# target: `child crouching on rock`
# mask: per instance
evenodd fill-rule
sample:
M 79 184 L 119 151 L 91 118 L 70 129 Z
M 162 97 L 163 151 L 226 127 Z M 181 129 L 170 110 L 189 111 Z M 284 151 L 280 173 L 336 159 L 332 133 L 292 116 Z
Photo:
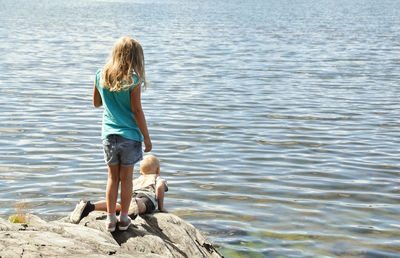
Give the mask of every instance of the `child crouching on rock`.
M 135 219 L 137 215 L 151 213 L 158 209 L 160 212 L 167 212 L 164 206 L 164 193 L 168 191 L 167 181 L 160 177 L 160 163 L 158 158 L 153 155 L 148 155 L 140 162 L 140 177 L 134 180 L 132 192 L 133 194 L 131 202 L 129 207 L 128 214 L 132 219 Z M 79 221 L 93 211 L 107 211 L 107 203 L 105 200 L 96 202 L 92 204 L 90 201 L 81 200 L 76 206 L 75 210 L 70 214 L 70 221 L 73 223 L 79 223 Z M 116 208 L 116 212 L 121 212 L 121 205 L 117 203 Z

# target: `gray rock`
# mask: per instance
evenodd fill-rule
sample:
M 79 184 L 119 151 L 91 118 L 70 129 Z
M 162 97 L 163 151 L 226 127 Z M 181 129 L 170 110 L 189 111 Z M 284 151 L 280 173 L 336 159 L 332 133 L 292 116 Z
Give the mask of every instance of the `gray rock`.
M 184 221 L 175 215 L 168 213 L 157 213 L 149 215 L 138 216 L 126 231 L 117 231 L 110 233 L 105 231 L 105 224 L 106 212 L 94 212 L 77 224 L 69 223 L 68 217 L 55 221 L 47 222 L 34 215 L 29 215 L 29 224 L 19 224 L 0 219 L 0 257 L 105 257 L 111 255 L 117 257 L 222 257 L 210 242 L 192 225 Z

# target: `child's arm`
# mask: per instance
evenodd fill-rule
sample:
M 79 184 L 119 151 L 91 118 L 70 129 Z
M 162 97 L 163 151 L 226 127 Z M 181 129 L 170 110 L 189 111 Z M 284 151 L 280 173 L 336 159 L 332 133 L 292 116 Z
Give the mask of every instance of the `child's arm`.
M 142 108 L 141 101 L 141 88 L 139 85 L 132 89 L 130 94 L 132 111 L 136 122 L 144 138 L 145 150 L 143 151 L 147 152 L 151 151 L 152 147 L 152 144 L 150 139 L 148 130 L 144 113 Z
M 161 212 L 165 212 L 168 213 L 164 206 L 164 195 L 166 186 L 164 182 L 163 180 L 163 182 L 159 184 L 156 190 L 156 195 L 158 202 L 158 208 Z
M 96 107 L 98 107 L 102 106 L 102 100 L 99 92 L 96 86 L 96 83 L 94 83 L 93 96 L 93 105 Z

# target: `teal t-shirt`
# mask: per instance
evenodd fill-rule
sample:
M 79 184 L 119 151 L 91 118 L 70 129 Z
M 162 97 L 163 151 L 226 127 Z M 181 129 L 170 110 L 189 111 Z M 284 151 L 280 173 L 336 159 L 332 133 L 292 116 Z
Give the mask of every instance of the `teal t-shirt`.
M 103 83 L 101 81 L 101 69 L 99 69 L 96 74 L 96 87 L 100 93 L 104 109 L 103 115 L 102 130 L 102 139 L 104 139 L 108 136 L 113 134 L 137 141 L 143 142 L 143 136 L 140 131 L 137 125 L 132 111 L 130 95 L 131 90 L 136 86 L 133 86 L 127 90 L 122 90 L 119 92 L 112 92 L 105 88 Z M 134 73 L 133 77 L 134 83 L 132 84 L 138 86 L 138 78 Z

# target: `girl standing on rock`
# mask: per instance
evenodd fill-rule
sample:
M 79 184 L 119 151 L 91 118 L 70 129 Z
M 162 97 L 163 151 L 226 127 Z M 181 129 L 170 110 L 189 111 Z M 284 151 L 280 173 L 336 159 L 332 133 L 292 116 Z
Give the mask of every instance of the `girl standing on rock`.
M 119 230 L 126 230 L 131 223 L 128 212 L 132 194 L 132 176 L 134 164 L 142 159 L 143 155 L 142 150 L 142 141 L 145 145 L 145 152 L 151 151 L 152 145 L 148 131 L 145 116 L 142 109 L 141 100 L 141 86 L 146 87 L 147 83 L 145 77 L 145 67 L 143 50 L 139 42 L 134 39 L 127 37 L 122 37 L 114 45 L 110 59 L 103 68 L 97 71 L 94 85 L 93 96 L 93 105 L 96 107 L 104 106 L 103 120 L 102 125 L 102 137 L 105 161 L 108 166 L 108 178 L 106 194 L 107 208 L 108 217 L 107 215 L 106 226 L 108 231 L 114 232 L 118 223 Z M 121 183 L 121 211 L 119 220 L 118 221 L 115 212 L 120 181 Z

